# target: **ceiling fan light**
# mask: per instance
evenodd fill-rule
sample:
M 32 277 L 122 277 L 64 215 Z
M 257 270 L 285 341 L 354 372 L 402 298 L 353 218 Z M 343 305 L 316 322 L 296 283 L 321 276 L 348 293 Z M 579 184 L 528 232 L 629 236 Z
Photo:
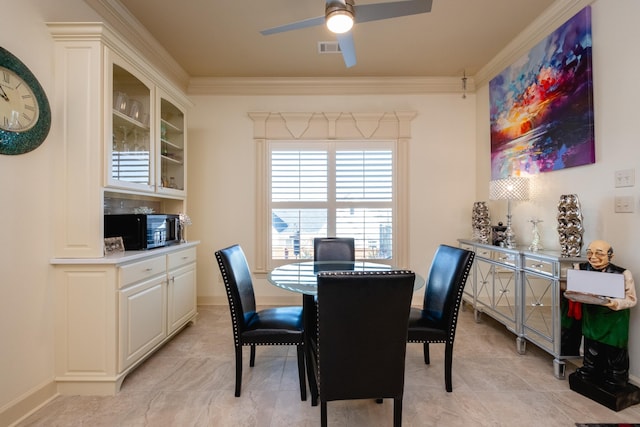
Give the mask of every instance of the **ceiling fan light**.
M 326 24 L 328 29 L 332 32 L 338 34 L 344 33 L 349 31 L 353 26 L 354 21 L 353 16 L 349 11 L 345 10 L 335 10 L 327 14 L 326 19 Z

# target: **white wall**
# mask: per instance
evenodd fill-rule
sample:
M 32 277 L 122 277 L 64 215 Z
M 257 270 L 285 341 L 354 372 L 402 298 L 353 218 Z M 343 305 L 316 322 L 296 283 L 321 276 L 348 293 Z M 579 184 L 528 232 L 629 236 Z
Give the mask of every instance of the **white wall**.
M 416 111 L 417 115 L 412 124 L 412 140 L 410 144 L 410 267 L 425 276 L 437 244 L 444 243 L 456 245 L 459 236 L 469 237 L 471 226 L 470 214 L 475 194 L 473 182 L 475 171 L 475 102 L 473 94 L 464 99 L 459 95 L 434 94 L 406 96 L 263 96 L 259 97 L 225 96 L 192 96 L 195 105 L 189 116 L 189 210 L 194 224 L 189 230 L 190 238 L 200 240 L 198 270 L 198 294 L 200 301 L 227 304 L 213 251 L 235 243 L 242 245 L 251 264 L 255 250 L 255 154 L 253 138 L 253 123 L 246 114 L 250 111 L 318 112 L 327 111 L 349 112 L 396 111 Z M 255 283 L 258 303 L 268 303 L 276 300 L 270 298 L 292 296 L 271 286 L 261 277 Z
M 16 156 L 0 155 L 0 210 L 2 214 L 3 243 L 0 247 L 0 269 L 2 276 L 0 283 L 0 344 L 0 425 L 7 425 L 9 420 L 22 409 L 18 403 L 23 397 L 37 396 L 34 401 L 50 397 L 55 390 L 53 385 L 54 363 L 54 295 L 49 261 L 53 252 L 53 223 L 51 217 L 56 188 L 53 179 L 55 168 L 62 166 L 53 163 L 54 152 L 60 145 L 54 95 L 53 56 L 53 44 L 45 23 L 50 18 L 40 6 L 45 5 L 46 9 L 60 11 L 60 6 L 70 1 L 52 2 L 48 0 L 11 1 L 10 14 L 5 14 L 0 29 L 0 45 L 15 55 L 29 68 L 39 81 L 48 97 L 52 110 L 52 129 L 43 144 L 31 152 Z M 75 1 L 74 11 L 87 10 L 83 2 Z
M 2 290 L 0 301 L 0 340 L 2 344 L 0 370 L 0 408 L 15 398 L 51 381 L 53 373 L 53 292 L 49 278 L 49 261 L 52 245 L 52 224 L 50 218 L 50 208 L 53 202 L 52 171 L 55 166 L 50 161 L 56 146 L 54 139 L 55 129 L 40 147 L 29 153 L 16 156 L 0 155 L 0 201 L 4 234 L 3 243 L 0 247 L 0 270 L 3 276 L 0 286 Z M 11 19 L 4 19 L 0 29 L 0 44 L 26 64 L 38 79 L 49 98 L 53 92 L 53 61 L 51 40 L 37 12 L 30 2 L 18 2 L 11 5 Z
M 520 243 L 528 245 L 531 241 L 531 224 L 527 222 L 534 216 L 543 220 L 539 227 L 545 249 L 560 250 L 556 228 L 557 203 L 561 194 L 577 194 L 582 205 L 585 248 L 591 240 L 601 239 L 608 241 L 615 250 L 613 262 L 630 270 L 636 281 L 640 282 L 640 252 L 637 247 L 640 234 L 640 205 L 639 201 L 640 175 L 640 138 L 638 132 L 638 103 L 640 88 L 637 84 L 635 70 L 640 69 L 640 56 L 634 53 L 632 47 L 640 38 L 640 27 L 636 19 L 640 16 L 640 3 L 636 0 L 599 0 L 592 5 L 593 63 L 595 118 L 596 164 L 536 175 L 533 180 L 536 191 L 533 199 L 527 202 L 514 202 L 512 206 L 515 229 Z M 488 182 L 490 174 L 489 154 L 490 150 L 488 99 L 488 86 L 477 89 L 478 169 L 477 196 L 478 200 L 488 200 Z M 631 372 L 637 379 L 640 375 L 640 310 L 636 307 L 632 311 L 629 351 L 631 360 Z M 636 176 L 636 186 L 628 188 L 614 188 L 614 171 L 634 168 Z M 614 213 L 614 196 L 634 196 L 635 213 Z M 505 215 L 506 202 L 489 202 L 492 219 L 496 222 Z

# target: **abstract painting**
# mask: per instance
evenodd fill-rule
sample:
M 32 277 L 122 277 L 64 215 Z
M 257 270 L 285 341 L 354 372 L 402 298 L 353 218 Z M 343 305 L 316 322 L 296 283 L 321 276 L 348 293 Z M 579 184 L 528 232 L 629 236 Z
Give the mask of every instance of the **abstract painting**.
M 491 179 L 500 179 L 515 175 L 534 174 L 594 163 L 595 155 L 593 116 L 591 9 L 586 7 L 530 50 L 529 52 L 489 82 L 491 133 Z

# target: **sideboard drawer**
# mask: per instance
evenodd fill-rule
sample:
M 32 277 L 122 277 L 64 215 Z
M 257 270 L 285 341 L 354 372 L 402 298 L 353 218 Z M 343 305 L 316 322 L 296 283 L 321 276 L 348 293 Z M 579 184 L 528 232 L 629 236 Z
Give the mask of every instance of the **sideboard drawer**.
M 524 257 L 524 266 L 525 270 L 547 275 L 553 276 L 554 272 L 554 263 L 549 261 L 539 259 Z
M 119 288 L 122 288 L 131 284 L 154 276 L 160 274 L 166 274 L 166 260 L 165 256 L 158 256 L 146 260 L 124 265 L 119 270 L 120 279 L 119 284 Z
M 187 249 L 168 254 L 167 257 L 167 269 L 171 270 L 177 267 L 195 262 L 196 262 L 196 247 L 191 248 Z

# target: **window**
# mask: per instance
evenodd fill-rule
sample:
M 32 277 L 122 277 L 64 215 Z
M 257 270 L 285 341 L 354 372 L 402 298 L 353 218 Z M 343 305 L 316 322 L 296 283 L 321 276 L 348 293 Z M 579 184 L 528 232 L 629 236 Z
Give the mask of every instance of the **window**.
M 390 141 L 297 141 L 275 142 L 269 143 L 270 169 L 271 257 L 273 264 L 279 264 L 291 260 L 313 258 L 313 238 L 326 236 L 355 237 L 356 259 L 393 260 L 394 182 L 394 143 Z
M 388 112 L 248 112 L 252 121 L 256 160 L 256 220 L 254 273 L 262 275 L 278 265 L 313 256 L 309 248 L 314 232 L 306 231 L 314 229 L 324 236 L 353 236 L 356 240 L 358 259 L 371 259 L 391 264 L 399 268 L 407 268 L 409 243 L 408 198 L 410 125 L 417 113 L 410 111 Z M 272 181 L 272 168 L 276 173 L 276 180 Z

